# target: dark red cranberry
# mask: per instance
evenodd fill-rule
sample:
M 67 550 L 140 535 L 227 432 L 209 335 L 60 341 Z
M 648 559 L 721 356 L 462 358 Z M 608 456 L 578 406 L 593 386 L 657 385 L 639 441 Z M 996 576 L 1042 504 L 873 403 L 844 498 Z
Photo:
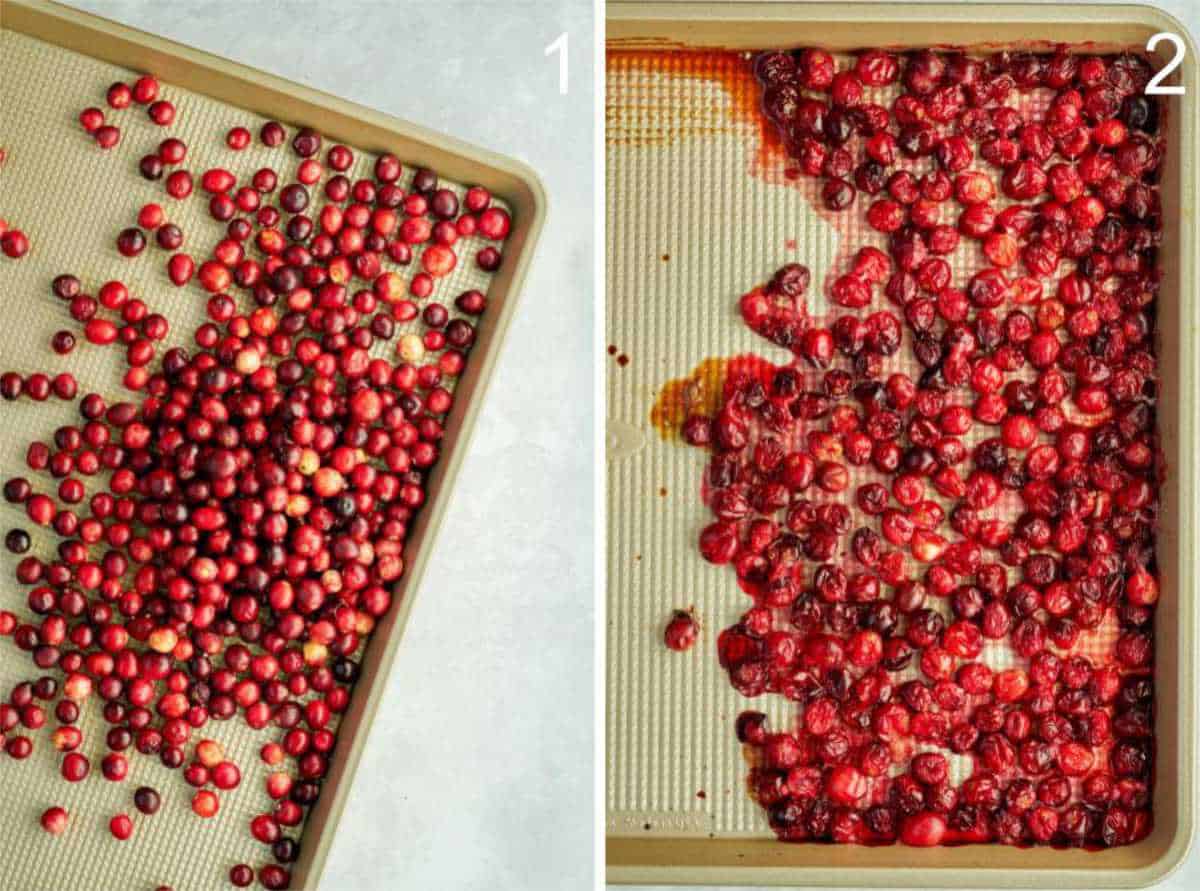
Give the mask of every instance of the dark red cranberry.
M 275 121 L 269 121 L 263 125 L 260 131 L 260 140 L 265 146 L 273 148 L 282 145 L 286 138 L 286 131 L 280 123 Z

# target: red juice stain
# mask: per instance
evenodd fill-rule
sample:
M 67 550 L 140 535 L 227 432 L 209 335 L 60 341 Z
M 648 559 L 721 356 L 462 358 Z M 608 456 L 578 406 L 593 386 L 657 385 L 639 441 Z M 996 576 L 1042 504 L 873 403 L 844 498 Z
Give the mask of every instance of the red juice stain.
M 669 380 L 659 391 L 649 415 L 651 424 L 664 440 L 678 439 L 682 425 L 691 415 L 714 416 L 728 397 L 732 383 L 756 375 L 766 386 L 779 366 L 751 353 L 728 358 L 713 357 L 704 360 L 686 376 Z

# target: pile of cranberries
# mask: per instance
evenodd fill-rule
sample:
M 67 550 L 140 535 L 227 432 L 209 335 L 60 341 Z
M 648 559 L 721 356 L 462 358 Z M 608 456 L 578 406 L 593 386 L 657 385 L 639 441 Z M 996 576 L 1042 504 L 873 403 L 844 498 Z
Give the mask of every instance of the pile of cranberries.
M 1098 847 L 1134 843 L 1150 830 L 1153 759 L 1153 621 L 1158 592 L 1155 533 L 1163 465 L 1156 430 L 1155 303 L 1158 287 L 1160 111 L 1142 92 L 1153 72 L 1138 56 L 1006 53 L 977 58 L 959 53 L 864 51 L 847 60 L 808 50 L 760 53 L 753 61 L 764 109 L 800 174 L 820 178 L 819 198 L 829 210 L 860 215 L 866 244 L 851 246 L 849 268 L 832 270 L 824 290 L 834 308 L 826 319 L 806 312 L 809 270 L 790 264 L 741 299 L 741 317 L 752 330 L 795 357 L 783 366 L 753 357 L 730 363 L 719 410 L 687 418 L 682 437 L 709 452 L 703 495 L 715 519 L 698 537 L 704 559 L 731 567 L 753 606 L 718 638 L 719 659 L 735 688 L 748 698 L 774 694 L 795 702 L 795 720 L 772 728 L 760 711 L 742 713 L 736 732 L 755 757 L 749 785 L 782 840 L 924 845 L 972 842 Z
M 160 204 L 145 205 L 116 244 L 133 262 L 154 235 L 173 283 L 206 304 L 207 320 L 191 333 L 192 348 L 166 348 L 168 318 L 119 280 L 89 285 L 67 272 L 47 284 L 78 327 L 54 335 L 50 347 L 64 356 L 79 343 L 121 349 L 127 395 L 115 400 L 90 391 L 78 400 L 79 419 L 28 445 L 25 473 L 4 482 L 3 499 L 58 539 L 54 551 L 35 556 L 27 529 L 10 529 L 5 546 L 20 557 L 15 580 L 27 589 L 27 612 L 0 611 L 0 636 L 27 654 L 36 674 L 13 687 L 0 707 L 0 744 L 10 758 L 27 759 L 41 727 L 62 755 L 61 772 L 66 782 L 84 782 L 93 771 L 82 747 L 107 750 L 99 762 L 104 780 L 122 783 L 135 753 L 181 770 L 198 817 L 216 817 L 224 793 L 240 786 L 242 771 L 203 730 L 210 721 L 238 720 L 278 734 L 260 750 L 269 768 L 261 812 L 247 827 L 275 861 L 229 870 L 232 884 L 287 888 L 300 841 L 291 836 L 320 795 L 366 640 L 392 604 L 392 587 L 404 572 L 406 535 L 426 496 L 426 477 L 438 458 L 456 380 L 464 369 L 487 298 L 471 289 L 447 301 L 444 282 L 465 247 L 475 242 L 475 264 L 488 273 L 499 266 L 510 217 L 481 186 L 456 193 L 427 168 L 407 172 L 392 154 L 375 159 L 372 178 L 349 179 L 354 151 L 303 128 L 291 134 L 289 157 L 241 182 L 225 168 L 209 168 L 193 178 L 226 235 L 197 259 L 182 251 L 183 235 Z M 163 178 L 168 204 L 193 195 L 185 143 L 173 137 L 162 141 L 136 165 L 147 179 Z M 3 399 L 76 398 L 75 378 L 67 374 L 0 375 Z M 175 119 L 150 76 L 108 90 L 112 109 L 140 102 L 161 126 Z M 99 709 L 109 728 L 102 740 L 85 740 L 78 724 L 88 706 Z M 54 805 L 41 818 L 49 833 L 68 833 L 75 816 Z M 283 153 L 290 134 L 274 120 L 261 127 L 260 142 Z M 106 818 L 116 840 L 136 837 L 136 820 L 124 812 Z M 160 809 L 159 792 L 143 786 L 131 798 L 143 818 Z M 103 147 L 103 114 L 89 108 L 80 119 Z M 250 145 L 250 130 L 237 126 L 224 141 L 233 152 Z

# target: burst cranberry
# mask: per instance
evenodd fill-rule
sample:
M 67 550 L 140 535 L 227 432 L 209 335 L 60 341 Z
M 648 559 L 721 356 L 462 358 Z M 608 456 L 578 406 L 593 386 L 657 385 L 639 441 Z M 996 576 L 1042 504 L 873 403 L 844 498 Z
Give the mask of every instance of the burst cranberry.
M 826 791 L 830 799 L 838 804 L 852 806 L 859 804 L 868 793 L 868 783 L 865 777 L 853 766 L 841 765 L 831 770 L 826 782 Z
M 691 613 L 683 611 L 676 611 L 668 624 L 664 633 L 665 642 L 668 648 L 678 651 L 688 650 L 695 642 L 698 635 L 698 625 Z
M 905 818 L 901 825 L 900 837 L 902 842 L 910 846 L 923 847 L 931 847 L 941 844 L 947 832 L 947 825 L 945 819 L 942 815 L 932 812 L 922 812 Z

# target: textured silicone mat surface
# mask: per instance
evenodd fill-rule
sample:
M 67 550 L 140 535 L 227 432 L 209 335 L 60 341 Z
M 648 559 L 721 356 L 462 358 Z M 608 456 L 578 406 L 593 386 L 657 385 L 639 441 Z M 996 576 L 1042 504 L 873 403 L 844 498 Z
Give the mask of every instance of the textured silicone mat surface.
M 728 577 L 702 561 L 693 544 L 708 512 L 698 496 L 703 453 L 661 439 L 649 424 L 649 410 L 662 383 L 688 373 L 705 358 L 761 350 L 759 338 L 739 322 L 735 301 L 748 284 L 765 279 L 787 257 L 820 269 L 837 247 L 833 229 L 813 214 L 799 190 L 773 186 L 748 174 L 755 131 L 735 118 L 735 101 L 718 80 L 685 70 L 675 73 L 642 64 L 641 57 L 608 57 L 607 168 L 607 340 L 618 352 L 609 357 L 607 391 L 609 424 L 608 667 L 607 717 L 608 831 L 619 835 L 659 831 L 672 835 L 764 831 L 756 805 L 744 793 L 745 766 L 730 728 L 743 703 L 715 659 L 715 634 L 740 614 Z M 694 607 L 702 629 L 699 644 L 682 655 L 665 649 L 660 634 L 673 609 Z M 783 720 L 790 707 L 780 701 L 772 719 Z M 783 350 L 763 354 L 787 360 Z
M 22 261 L 0 260 L 0 370 L 73 371 L 83 392 L 96 391 L 121 399 L 121 353 L 82 342 L 66 360 L 49 350 L 49 339 L 57 329 L 79 329 L 49 287 L 52 276 L 65 271 L 80 276 L 89 294 L 114 277 L 172 322 L 168 345 L 184 345 L 204 316 L 205 294 L 197 285 L 176 289 L 164 273 L 168 253 L 151 243 L 135 261 L 120 257 L 113 243 L 118 230 L 134 224 L 139 206 L 156 201 L 185 233 L 185 248 L 200 261 L 225 228 L 210 217 L 203 196 L 178 203 L 138 174 L 136 161 L 169 134 L 182 138 L 190 148 L 184 166 L 196 175 L 211 166 L 224 166 L 242 179 L 264 165 L 292 175 L 297 160 L 288 149 L 269 150 L 257 144 L 239 154 L 226 150 L 223 137 L 231 126 L 242 124 L 256 133 L 265 119 L 164 82 L 161 94 L 178 108 L 177 121 L 169 128 L 154 127 L 140 106 L 115 113 L 104 106 L 104 90 L 115 80 L 131 81 L 135 73 L 8 31 L 0 31 L 0 144 L 8 153 L 0 175 L 0 215 L 29 235 L 33 248 Z M 50 726 L 34 733 L 35 753 L 24 763 L 0 755 L 0 887 L 15 889 L 151 889 L 166 883 L 178 891 L 227 887 L 228 868 L 241 861 L 256 866 L 270 861 L 268 849 L 249 836 L 248 823 L 254 815 L 271 810 L 263 784 L 267 772 L 257 753 L 262 744 L 280 735 L 273 727 L 255 733 L 240 719 L 209 723 L 193 739 L 215 737 L 243 771 L 238 790 L 220 793 L 221 811 L 215 819 L 201 820 L 190 812 L 191 790 L 178 770 L 163 768 L 156 758 L 130 753 L 130 776 L 122 783 L 107 782 L 98 772 L 106 726 L 94 701 L 83 710 L 84 752 L 92 760 L 92 773 L 83 783 L 68 784 L 58 776 L 58 756 L 49 741 Z M 48 402 L 0 402 L 0 478 L 24 474 L 24 449 L 31 439 L 49 439 L 56 427 L 79 419 L 74 405 L 51 398 Z M 461 244 L 459 267 L 435 291 L 442 299 L 473 287 L 486 291 L 488 278 L 471 259 L 483 242 L 472 239 Z M 79 111 L 90 104 L 103 108 L 122 131 L 121 145 L 109 152 L 99 150 L 76 123 Z M 41 674 L 9 638 L 0 640 L 0 694 L 5 696 L 14 684 Z M 26 590 L 13 580 L 14 556 L 0 552 L 0 606 L 27 620 Z M 61 805 L 71 814 L 69 830 L 57 839 L 38 828 L 38 816 L 50 805 Z M 151 818 L 133 808 L 133 790 L 146 783 L 162 793 L 162 808 Z M 107 831 L 108 818 L 123 811 L 134 819 L 134 837 L 119 843 Z M 31 528 L 22 511 L 0 502 L 0 529 Z M 345 174 L 352 179 L 369 176 L 374 157 L 356 149 L 356 164 Z M 57 538 L 31 529 L 37 555 L 50 557 Z M 464 187 L 441 181 L 461 195 Z
M 734 720 L 747 707 L 766 712 L 773 727 L 790 726 L 795 707 L 780 696 L 740 697 L 717 662 L 715 638 L 751 605 L 728 568 L 707 565 L 695 547 L 699 532 L 712 518 L 699 493 L 707 452 L 662 437 L 649 420 L 651 408 L 665 383 L 690 375 L 704 359 L 752 353 L 783 365 L 792 356 L 751 332 L 738 315 L 737 299 L 789 261 L 803 263 L 813 271 L 806 307 L 812 316 L 830 313 L 824 286 L 845 269 L 846 253 L 869 243 L 886 250 L 885 238 L 867 227 L 860 208 L 834 215 L 821 208 L 815 180 L 792 173 L 789 161 L 764 133 L 757 110 L 758 90 L 744 57 L 733 53 L 613 51 L 608 55 L 606 120 L 608 500 L 607 828 L 610 835 L 773 836 L 762 811 L 746 790 L 747 765 L 734 734 Z M 672 610 L 693 608 L 702 630 L 698 644 L 683 654 L 665 648 L 661 635 Z M 1116 635 L 1111 617 L 1072 650 L 1106 662 Z M 956 283 L 986 265 L 977 244 L 964 238 L 950 260 Z M 997 669 L 1023 663 L 1004 642 L 986 641 L 981 660 Z M 970 774 L 970 761 L 946 751 L 955 783 Z M 914 370 L 908 345 L 891 358 L 888 370 Z M 994 434 L 994 428 L 977 425 L 964 439 L 970 444 Z M 846 497 L 870 477 L 853 467 Z M 887 92 L 874 90 L 869 99 L 887 105 Z M 1034 93 L 1021 101 L 1035 104 L 1043 98 Z M 917 676 L 913 667 L 899 679 Z

